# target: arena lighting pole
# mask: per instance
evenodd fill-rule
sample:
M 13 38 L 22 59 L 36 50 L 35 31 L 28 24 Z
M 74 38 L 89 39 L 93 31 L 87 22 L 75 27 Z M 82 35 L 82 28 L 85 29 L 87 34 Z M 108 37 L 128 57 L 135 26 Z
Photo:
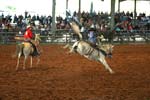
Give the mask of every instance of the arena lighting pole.
M 134 19 L 136 19 L 136 1 L 138 0 L 134 0 Z
M 68 0 L 66 0 L 66 10 L 68 10 Z M 68 17 L 67 12 L 66 13 L 66 17 Z
M 81 13 L 81 0 L 79 0 L 79 6 L 78 17 L 80 21 Z
M 66 0 L 66 9 L 68 9 L 68 0 Z
M 115 0 L 111 0 L 111 30 L 115 29 L 114 28 L 115 22 L 114 23 L 115 10 Z
M 53 34 L 56 30 L 55 17 L 55 10 L 56 4 L 56 0 L 51 1 L 53 2 L 52 5 L 52 30 L 51 30 Z
M 118 12 L 120 12 L 120 0 L 118 0 Z

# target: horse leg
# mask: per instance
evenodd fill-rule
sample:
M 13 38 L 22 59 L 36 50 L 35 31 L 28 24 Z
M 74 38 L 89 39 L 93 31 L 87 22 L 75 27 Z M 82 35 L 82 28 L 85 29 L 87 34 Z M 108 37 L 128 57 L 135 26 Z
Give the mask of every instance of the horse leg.
M 40 57 L 37 57 L 37 61 L 36 65 L 39 65 L 40 59 Z
M 67 49 L 65 48 L 70 48 L 71 47 L 70 44 L 67 44 L 62 48 Z
M 32 61 L 33 59 L 31 55 L 30 60 L 30 68 L 32 68 Z
M 24 58 L 23 67 L 23 69 L 25 69 L 27 57 L 26 55 Z
M 75 52 L 75 46 L 73 44 L 73 46 L 68 49 L 70 49 L 69 54 Z
M 17 71 L 19 66 L 20 61 L 21 53 L 19 53 L 18 56 L 16 68 Z
M 76 51 L 74 50 L 78 47 L 79 41 L 75 42 L 72 46 L 71 48 L 70 46 L 70 50 L 69 53 L 72 53 Z
M 109 66 L 104 58 L 101 58 L 99 59 L 100 61 L 104 66 L 106 70 L 108 70 L 112 75 L 114 72 Z

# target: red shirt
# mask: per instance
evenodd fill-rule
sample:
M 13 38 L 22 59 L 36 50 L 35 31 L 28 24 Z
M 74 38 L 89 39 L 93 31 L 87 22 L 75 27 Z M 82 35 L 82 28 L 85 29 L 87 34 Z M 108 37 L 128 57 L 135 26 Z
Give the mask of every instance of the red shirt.
M 25 31 L 24 36 L 24 38 L 27 39 L 32 39 L 33 38 L 33 34 L 30 28 L 29 28 Z

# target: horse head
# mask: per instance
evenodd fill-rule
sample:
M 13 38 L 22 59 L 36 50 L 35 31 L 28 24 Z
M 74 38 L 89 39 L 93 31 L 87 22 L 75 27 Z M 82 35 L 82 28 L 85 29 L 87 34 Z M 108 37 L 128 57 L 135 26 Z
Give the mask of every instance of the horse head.
M 104 50 L 108 57 L 112 58 L 112 54 L 114 45 L 110 44 L 105 44 L 101 46 L 100 49 Z
M 40 34 L 35 34 L 35 38 L 34 41 L 35 45 L 39 45 L 40 41 L 41 41 Z
M 40 34 L 35 34 L 35 41 L 41 41 Z

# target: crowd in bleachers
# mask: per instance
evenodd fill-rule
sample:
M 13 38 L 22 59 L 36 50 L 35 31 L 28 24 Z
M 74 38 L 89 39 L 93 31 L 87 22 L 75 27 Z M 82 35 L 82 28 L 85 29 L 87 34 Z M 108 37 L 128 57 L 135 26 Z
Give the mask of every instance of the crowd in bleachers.
M 32 16 L 27 12 L 26 11 L 24 15 L 15 16 L 17 15 L 11 16 L 13 15 L 5 15 L 4 17 L 3 12 L 0 16 L 0 31 L 18 31 L 25 30 L 26 27 L 29 23 L 33 25 L 36 29 L 41 30 L 51 30 L 52 20 L 52 16 L 42 16 L 36 15 Z M 127 30 L 131 31 L 135 29 L 138 30 L 150 30 L 150 16 L 146 16 L 146 14 L 142 13 L 137 16 L 136 19 L 133 19 L 133 13 L 127 12 L 128 13 L 122 12 L 118 13 L 115 13 L 115 25 L 114 30 L 117 31 L 123 30 Z M 110 29 L 110 14 L 101 12 L 102 13 L 98 13 L 92 12 L 94 13 L 84 12 L 84 10 L 81 14 L 74 12 L 73 16 L 80 21 L 81 25 L 84 26 L 85 29 L 88 29 L 93 23 L 97 29 L 97 30 L 102 31 L 102 32 Z M 57 16 L 56 19 L 56 28 L 59 29 L 70 29 L 70 28 L 67 22 L 67 19 L 60 16 Z

